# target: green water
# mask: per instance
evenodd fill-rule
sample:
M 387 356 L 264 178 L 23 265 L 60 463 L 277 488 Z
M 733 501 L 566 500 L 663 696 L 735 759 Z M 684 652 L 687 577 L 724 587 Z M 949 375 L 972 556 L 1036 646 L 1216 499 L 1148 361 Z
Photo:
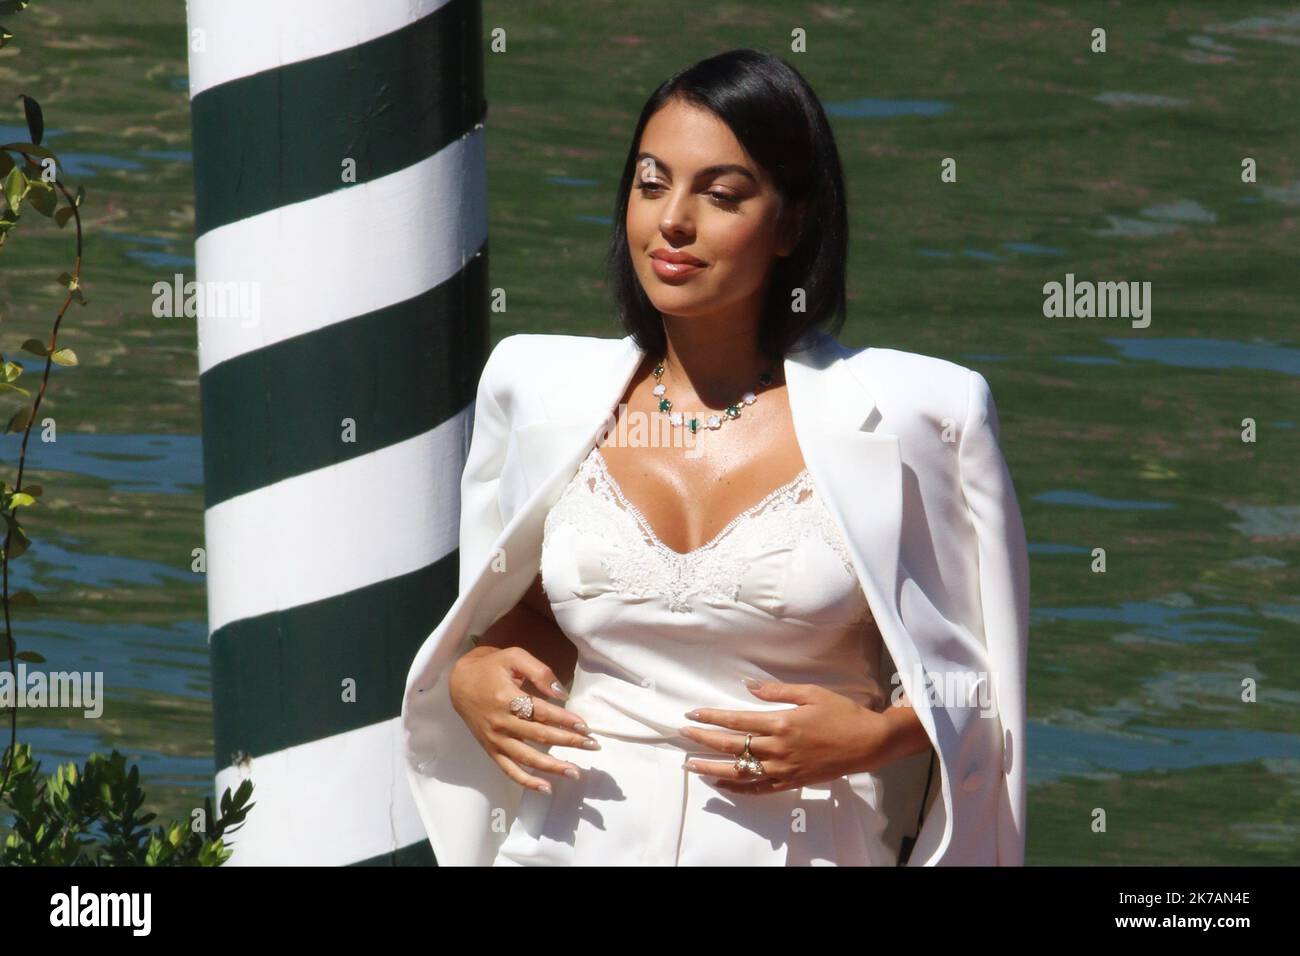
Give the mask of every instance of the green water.
M 736 45 L 787 52 L 791 28 L 807 30 L 809 53 L 785 55 L 804 72 L 830 111 L 848 178 L 851 220 L 850 317 L 842 341 L 937 354 L 982 371 L 992 386 L 1030 541 L 1034 613 L 1031 632 L 1029 863 L 1297 863 L 1300 795 L 1300 679 L 1296 667 L 1300 506 L 1296 491 L 1300 356 L 1295 320 L 1300 169 L 1300 5 L 1234 3 L 1015 4 L 991 5 L 675 4 L 485 2 L 483 30 L 506 29 L 508 52 L 486 54 L 492 286 L 507 289 L 509 311 L 492 316 L 493 339 L 524 330 L 617 336 L 601 275 L 614 191 L 638 108 L 660 79 L 696 59 Z M 117 746 L 141 761 L 156 811 L 181 815 L 211 789 L 212 747 L 203 583 L 189 556 L 203 542 L 197 370 L 193 324 L 150 316 L 153 282 L 192 272 L 193 209 L 183 3 L 41 2 L 6 24 L 18 37 L 0 56 L 5 141 L 25 138 L 13 94 L 27 91 L 45 104 L 48 143 L 69 165 L 64 178 L 86 187 L 85 309 L 73 307 L 60 336 L 83 364 L 55 371 L 42 411 L 57 419 L 59 443 L 32 451 L 26 478 L 47 488 L 26 521 L 33 543 L 10 585 L 35 590 L 43 607 L 16 615 L 17 640 L 62 668 L 105 670 L 110 707 L 99 721 L 22 712 L 19 731 L 47 763 Z M 30 216 L 0 255 L 0 350 L 46 333 L 58 304 L 53 277 L 71 265 L 70 235 Z M 1143 330 L 1117 318 L 1043 318 L 1043 283 L 1075 279 L 1152 282 L 1152 324 Z M 12 484 L 18 445 L 0 437 L 0 469 Z M 1089 52 L 1092 27 L 1107 29 L 1108 53 Z M 957 160 L 957 183 L 939 181 L 943 158 Z M 1242 158 L 1256 159 L 1258 183 L 1241 182 Z M 1106 549 L 1107 573 L 1090 571 L 1092 549 Z M 1258 682 L 1257 703 L 1241 702 L 1244 678 Z M 1255 419 L 1257 442 L 1241 442 L 1242 419 Z M 1091 832 L 1095 807 L 1107 811 L 1107 832 Z M 40 376 L 31 356 L 24 382 Z

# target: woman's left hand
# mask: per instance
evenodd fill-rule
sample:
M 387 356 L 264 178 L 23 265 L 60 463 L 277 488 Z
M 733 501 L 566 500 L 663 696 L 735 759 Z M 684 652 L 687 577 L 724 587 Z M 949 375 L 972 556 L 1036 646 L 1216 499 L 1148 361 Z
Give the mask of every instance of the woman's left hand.
M 702 708 L 691 711 L 688 719 L 728 728 L 722 731 L 683 726 L 683 735 L 729 757 L 718 761 L 691 756 L 686 763 L 687 770 L 719 778 L 716 787 L 746 793 L 768 793 L 828 782 L 849 774 L 874 771 L 898 756 L 899 722 L 842 695 L 813 684 L 792 684 L 770 681 L 755 684 L 747 683 L 752 694 L 765 700 L 790 702 L 799 706 L 776 711 L 744 711 Z M 746 733 L 752 734 L 750 753 L 763 764 L 765 773 L 758 777 L 735 768 L 734 759 L 744 751 Z

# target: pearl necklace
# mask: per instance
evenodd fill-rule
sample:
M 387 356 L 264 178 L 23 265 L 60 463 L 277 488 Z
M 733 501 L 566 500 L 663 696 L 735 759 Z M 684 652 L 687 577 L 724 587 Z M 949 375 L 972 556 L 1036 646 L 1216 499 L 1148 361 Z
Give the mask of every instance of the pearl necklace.
M 666 387 L 661 380 L 664 370 L 663 362 L 656 364 L 653 373 L 657 383 L 652 392 L 658 399 L 658 410 L 667 415 L 672 426 L 677 427 L 685 424 L 694 435 L 702 424 L 696 415 L 684 420 L 681 412 L 671 412 L 672 402 L 666 396 Z M 741 405 L 753 405 L 757 400 L 754 392 L 746 391 L 738 402 L 727 406 L 723 416 L 709 415 L 703 423 L 710 429 L 716 429 L 720 427 L 724 419 L 735 419 L 739 417 Z M 774 368 L 770 368 L 759 375 L 759 387 L 770 386 L 774 380 Z

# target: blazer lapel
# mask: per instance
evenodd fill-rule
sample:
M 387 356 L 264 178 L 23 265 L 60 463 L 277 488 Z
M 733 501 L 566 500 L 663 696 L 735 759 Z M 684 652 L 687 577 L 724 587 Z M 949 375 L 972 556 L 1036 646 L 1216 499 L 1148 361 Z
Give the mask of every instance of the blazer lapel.
M 873 395 L 842 358 L 842 347 L 830 336 L 822 336 L 816 346 L 805 353 L 793 353 L 785 362 L 788 395 L 796 437 L 816 489 L 844 534 L 866 598 L 895 661 L 898 642 L 889 643 L 890 627 L 894 614 L 902 513 L 902 474 L 898 437 L 877 429 L 880 418 Z
M 629 336 L 621 340 L 622 349 L 605 370 L 588 379 L 574 375 L 565 391 L 545 395 L 543 401 L 547 418 L 512 430 L 517 464 L 503 471 L 500 493 L 507 523 L 498 544 L 505 576 L 471 612 L 467 633 L 477 636 L 517 603 L 539 572 L 544 519 L 613 414 L 642 358 L 642 353 Z M 516 510 L 509 503 L 519 502 Z

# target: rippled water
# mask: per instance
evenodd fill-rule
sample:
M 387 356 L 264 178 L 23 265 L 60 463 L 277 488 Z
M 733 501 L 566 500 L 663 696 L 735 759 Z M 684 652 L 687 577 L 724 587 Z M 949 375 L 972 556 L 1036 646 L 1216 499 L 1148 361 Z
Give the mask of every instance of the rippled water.
M 1236 2 L 1106 6 L 1110 54 L 1089 53 L 1090 17 L 1053 6 L 945 3 L 927 7 L 800 5 L 811 52 L 791 56 L 827 103 L 847 171 L 852 222 L 850 319 L 843 340 L 936 354 L 981 370 L 992 384 L 1030 539 L 1034 607 L 1031 637 L 1029 862 L 1298 862 L 1300 679 L 1296 666 L 1300 532 L 1295 421 L 1300 415 L 1300 352 L 1295 319 L 1300 181 L 1300 7 Z M 44 410 L 57 419 L 58 442 L 31 445 L 27 476 L 47 489 L 26 522 L 33 540 L 10 585 L 35 591 L 42 607 L 16 615 L 19 646 L 39 650 L 54 666 L 104 670 L 110 706 L 100 720 L 23 711 L 19 731 L 49 764 L 117 746 L 141 762 L 156 810 L 180 815 L 210 790 L 212 742 L 203 578 L 190 570 L 191 551 L 202 544 L 201 456 L 194 326 L 150 316 L 151 284 L 193 271 L 193 200 L 182 2 L 50 2 L 7 24 L 19 37 L 0 57 L 0 89 L 45 100 L 49 142 L 87 191 L 86 308 L 71 311 L 61 341 L 77 350 L 82 366 L 55 370 Z M 511 311 L 493 316 L 493 338 L 525 330 L 614 335 L 601 269 L 617 177 L 640 101 L 672 70 L 726 46 L 761 45 L 790 31 L 789 4 L 690 7 L 689 30 L 656 7 L 636 4 L 522 5 L 485 2 L 484 26 L 508 25 L 512 52 L 487 57 L 492 286 L 510 290 Z M 49 328 L 57 274 L 70 266 L 66 232 L 24 226 L 0 255 L 0 328 L 6 353 Z M 1152 324 L 1143 330 L 1120 318 L 1044 318 L 1043 285 L 1076 280 L 1152 282 Z M 26 138 L 12 98 L 0 137 Z M 0 463 L 11 483 L 17 442 L 0 437 Z M 939 182 L 943 158 L 957 160 L 957 183 Z M 1242 158 L 1258 162 L 1258 183 L 1240 181 Z M 1107 833 L 1089 829 L 1095 807 L 1107 809 Z M 1243 419 L 1254 420 L 1256 442 L 1242 442 Z M 1244 680 L 1255 682 L 1256 702 L 1242 702 Z M 566 268 L 537 270 L 540 257 Z

